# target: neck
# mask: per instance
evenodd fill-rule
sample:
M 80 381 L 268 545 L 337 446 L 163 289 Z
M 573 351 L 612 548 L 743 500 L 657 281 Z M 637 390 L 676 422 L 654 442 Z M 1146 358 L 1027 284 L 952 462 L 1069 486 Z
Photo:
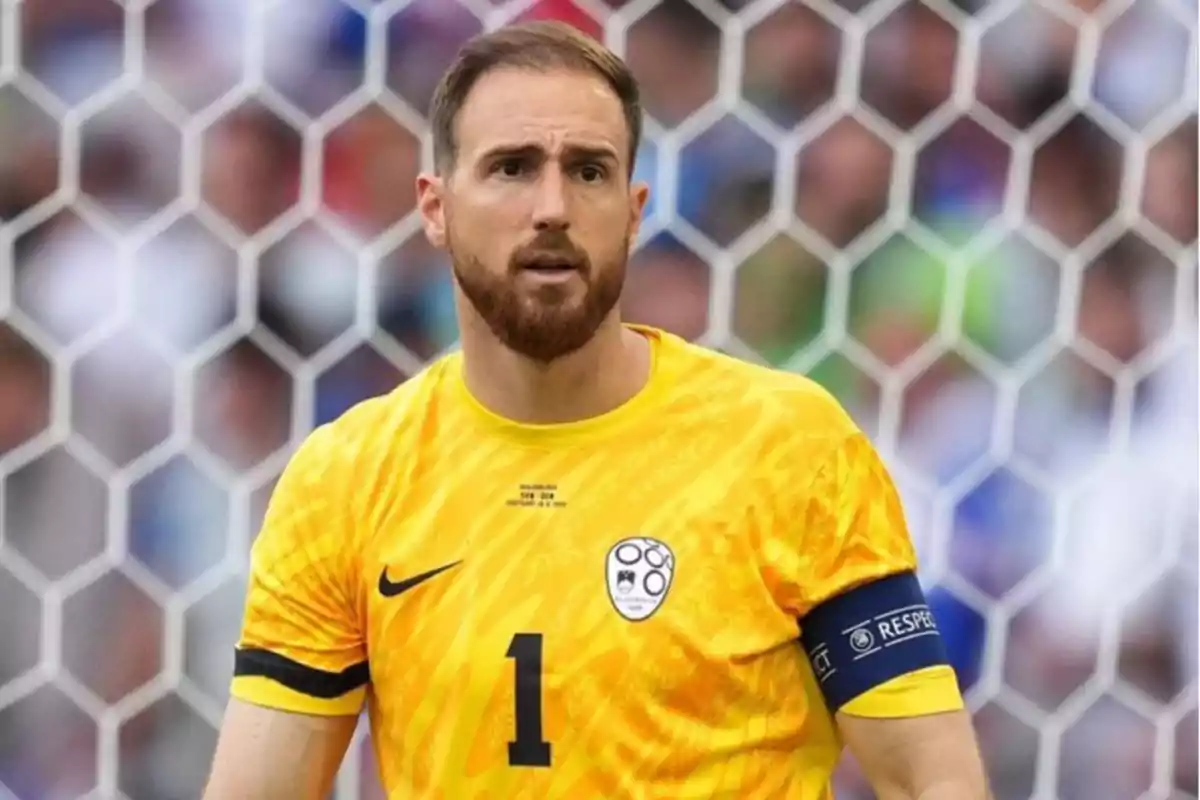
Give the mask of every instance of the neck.
M 470 393 L 490 411 L 513 421 L 532 424 L 551 424 L 583 420 L 611 411 L 629 400 L 646 385 L 650 368 L 650 346 L 645 337 L 623 327 L 614 311 L 584 347 L 549 364 L 535 362 L 507 348 L 477 318 L 461 326 L 464 378 Z

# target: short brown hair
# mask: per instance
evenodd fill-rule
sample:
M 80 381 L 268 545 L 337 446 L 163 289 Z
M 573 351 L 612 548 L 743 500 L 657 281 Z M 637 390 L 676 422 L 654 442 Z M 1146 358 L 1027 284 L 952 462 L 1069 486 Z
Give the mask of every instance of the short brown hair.
M 558 68 L 594 73 L 607 83 L 621 103 L 629 135 L 629 167 L 631 171 L 639 145 L 642 126 L 640 92 L 635 78 L 622 60 L 600 43 L 568 24 L 551 21 L 538 21 L 511 25 L 474 37 L 464 45 L 439 82 L 432 97 L 430 110 L 434 163 L 439 171 L 450 169 L 457 155 L 455 124 L 466 98 L 479 79 L 494 69 L 506 67 L 541 71 Z

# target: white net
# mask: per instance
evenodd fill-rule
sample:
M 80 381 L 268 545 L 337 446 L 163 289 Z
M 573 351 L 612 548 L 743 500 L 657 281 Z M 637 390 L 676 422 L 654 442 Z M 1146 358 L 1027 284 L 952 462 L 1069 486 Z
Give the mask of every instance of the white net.
M 655 193 L 626 298 L 627 314 L 744 357 L 811 374 L 839 395 L 879 444 L 901 484 L 932 600 L 977 720 L 997 798 L 1183 798 L 1197 795 L 1196 6 L 1189 0 L 978 2 L 942 0 L 660 0 L 491 3 L 481 0 L 225 0 L 3 0 L 0 35 L 0 797 L 182 799 L 199 796 L 229 682 L 248 549 L 274 479 L 301 436 L 360 398 L 383 392 L 454 343 L 446 270 L 418 233 L 411 183 L 424 157 L 423 108 L 457 45 L 473 33 L 528 14 L 559 15 L 595 32 L 629 60 L 643 84 L 650 119 L 638 171 Z M 339 781 L 339 797 L 380 797 L 362 731 Z M 839 774 L 839 799 L 870 796 L 850 765 Z

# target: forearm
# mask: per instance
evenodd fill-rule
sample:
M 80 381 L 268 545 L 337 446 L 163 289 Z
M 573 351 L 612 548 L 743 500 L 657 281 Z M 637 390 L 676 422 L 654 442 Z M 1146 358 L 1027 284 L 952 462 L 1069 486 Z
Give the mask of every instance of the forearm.
M 838 720 L 844 736 L 879 800 L 991 800 L 986 771 L 968 715 L 962 710 L 948 713 L 899 719 L 865 719 L 842 714 Z
M 880 787 L 876 791 L 879 800 L 992 800 L 992 796 L 985 786 L 980 786 L 978 782 L 967 779 L 958 779 L 946 778 L 927 784 L 920 788 Z
M 260 751 L 236 754 L 221 753 L 215 763 L 202 800 L 228 800 L 233 797 L 248 800 L 317 800 L 328 795 L 336 765 L 329 764 L 324 758 L 301 755 L 296 757 L 284 756 L 274 752 L 269 757 Z
M 233 797 L 248 800 L 317 800 L 328 795 L 332 782 L 332 777 L 328 765 L 303 758 L 285 758 L 270 764 L 251 753 L 233 760 L 227 757 L 213 770 L 202 800 L 228 800 Z
M 945 779 L 926 787 L 913 796 L 910 800 L 991 800 L 991 794 L 987 787 L 976 782 L 966 779 Z
M 203 796 L 207 800 L 319 800 L 328 795 L 356 724 L 356 717 L 321 717 L 270 710 L 233 700 L 229 705 L 218 741 L 208 784 Z
M 317 800 L 327 795 L 326 778 L 319 772 L 300 761 L 273 769 L 262 765 L 247 765 L 241 769 L 226 769 L 213 773 L 205 790 L 202 800 L 225 800 L 236 797 L 252 800 Z

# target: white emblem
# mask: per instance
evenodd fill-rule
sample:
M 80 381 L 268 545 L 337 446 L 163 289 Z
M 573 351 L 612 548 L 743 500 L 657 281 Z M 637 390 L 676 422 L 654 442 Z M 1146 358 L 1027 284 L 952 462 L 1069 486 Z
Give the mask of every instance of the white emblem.
M 874 637 L 868 629 L 859 627 L 850 635 L 849 642 L 852 649 L 859 654 L 863 654 L 871 650 L 875 647 L 875 641 Z
M 620 541 L 609 550 L 606 561 L 606 578 L 609 597 L 615 609 L 627 620 L 640 621 L 649 617 L 660 607 L 667 595 L 671 585 L 675 568 L 675 555 L 664 542 L 649 537 L 631 537 Z

